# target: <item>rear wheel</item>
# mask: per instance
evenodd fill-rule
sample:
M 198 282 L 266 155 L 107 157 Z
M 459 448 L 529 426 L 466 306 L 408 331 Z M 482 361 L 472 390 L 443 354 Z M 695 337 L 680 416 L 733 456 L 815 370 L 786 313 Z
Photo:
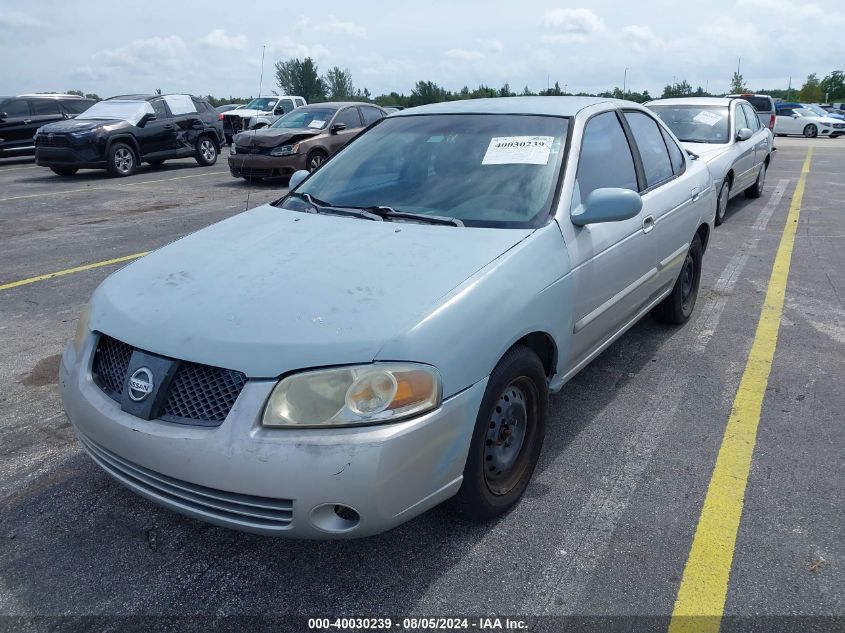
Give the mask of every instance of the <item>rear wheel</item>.
M 658 321 L 670 324 L 684 324 L 692 314 L 697 298 L 700 281 L 703 249 L 700 237 L 697 233 L 691 244 L 685 259 L 680 273 L 671 293 L 651 311 L 653 316 Z
M 728 203 L 730 196 L 730 183 L 728 178 L 726 178 L 721 186 L 717 200 L 717 206 L 714 223 L 717 226 L 721 225 L 725 218 Z
M 814 138 L 818 135 L 818 131 L 817 127 L 813 124 L 809 124 L 804 128 L 803 133 L 805 137 L 810 138 Z
M 753 186 L 745 190 L 744 194 L 748 198 L 756 199 L 762 196 L 764 190 L 767 167 L 764 162 L 761 166 L 758 176 Z
M 60 176 L 66 177 L 73 176 L 79 169 L 75 167 L 51 167 L 50 169 L 56 174 Z
M 205 166 L 210 166 L 216 164 L 218 153 L 214 143 L 210 137 L 204 135 L 198 138 L 195 145 L 195 158 L 198 164 Z
M 539 357 L 527 347 L 517 346 L 508 351 L 491 373 L 478 414 L 460 489 L 450 503 L 453 510 L 467 518 L 479 520 L 492 518 L 509 510 L 519 499 L 528 485 L 539 457 L 545 433 L 548 398 L 548 390 L 545 371 Z
M 114 176 L 124 177 L 133 174 L 136 168 L 137 161 L 134 152 L 130 146 L 121 142 L 117 142 L 112 144 L 109 150 L 107 168 L 109 173 Z

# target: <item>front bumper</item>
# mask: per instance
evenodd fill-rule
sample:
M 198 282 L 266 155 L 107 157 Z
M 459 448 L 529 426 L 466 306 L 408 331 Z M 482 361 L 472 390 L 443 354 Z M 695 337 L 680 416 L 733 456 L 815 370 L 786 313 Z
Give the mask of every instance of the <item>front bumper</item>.
M 100 148 L 92 143 L 86 145 L 63 147 L 49 147 L 37 146 L 35 152 L 35 162 L 39 165 L 49 167 L 66 167 L 89 168 L 97 169 L 106 167 L 106 160 Z
M 277 536 L 303 538 L 357 538 L 383 532 L 406 521 L 454 495 L 459 488 L 477 414 L 486 384 L 486 379 L 443 402 L 439 409 L 414 419 L 398 423 L 345 429 L 266 429 L 260 425 L 261 412 L 275 380 L 249 380 L 222 426 L 211 428 L 140 419 L 125 412 L 92 382 L 91 361 L 97 335 L 89 335 L 79 357 L 72 343 L 65 349 L 60 368 L 60 388 L 64 407 L 82 443 L 95 462 L 127 487 L 151 500 L 183 514 L 229 528 Z M 338 520 L 335 505 L 355 509 L 356 521 Z
M 269 178 L 290 177 L 295 171 L 306 169 L 306 156 L 301 154 L 279 157 L 257 154 L 229 154 L 228 161 L 230 171 L 233 177 Z

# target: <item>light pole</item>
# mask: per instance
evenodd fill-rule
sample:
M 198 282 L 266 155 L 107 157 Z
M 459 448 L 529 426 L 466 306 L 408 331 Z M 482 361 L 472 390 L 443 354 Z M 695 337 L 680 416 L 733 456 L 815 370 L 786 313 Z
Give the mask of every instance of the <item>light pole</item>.
M 628 68 L 627 66 L 624 70 L 623 83 L 623 99 L 626 93 L 626 89 L 627 77 Z

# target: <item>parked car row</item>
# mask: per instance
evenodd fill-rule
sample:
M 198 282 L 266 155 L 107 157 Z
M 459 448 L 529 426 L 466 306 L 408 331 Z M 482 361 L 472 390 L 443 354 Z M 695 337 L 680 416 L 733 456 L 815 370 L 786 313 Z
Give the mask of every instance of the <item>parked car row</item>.
M 93 100 L 70 94 L 45 94 L 25 94 L 12 97 L 0 97 L 0 157 L 32 155 L 36 149 L 33 140 L 38 128 L 49 123 L 72 118 L 82 113 L 94 104 Z
M 269 125 L 281 116 L 290 112 L 295 108 L 308 105 L 303 97 L 295 96 L 273 96 L 269 97 L 259 97 L 242 107 L 237 107 L 223 112 L 223 125 L 226 143 L 231 144 L 233 137 L 240 132 L 245 130 Z
M 295 169 L 284 197 L 193 233 L 115 272 L 96 290 L 59 365 L 62 400 L 82 445 L 99 466 L 130 489 L 180 513 L 230 528 L 286 537 L 353 538 L 388 530 L 445 501 L 466 518 L 489 519 L 514 507 L 527 487 L 542 449 L 549 397 L 648 312 L 667 324 L 684 324 L 696 306 L 703 259 L 723 201 L 741 191 L 759 197 L 773 150 L 771 131 L 746 99 L 662 100 L 648 104 L 584 97 L 515 97 L 439 103 L 387 114 L 370 104 L 336 103 L 298 107 L 267 128 L 236 134 L 230 163 L 237 169 Z M 320 147 L 333 156 L 313 166 L 307 158 Z M 192 281 L 190 285 L 160 283 L 176 271 Z
M 818 105 L 797 103 L 778 103 L 777 108 L 777 120 L 774 131 L 777 136 L 794 135 L 800 135 L 810 138 L 823 137 L 834 138 L 845 135 L 845 116 L 834 109 L 830 111 Z

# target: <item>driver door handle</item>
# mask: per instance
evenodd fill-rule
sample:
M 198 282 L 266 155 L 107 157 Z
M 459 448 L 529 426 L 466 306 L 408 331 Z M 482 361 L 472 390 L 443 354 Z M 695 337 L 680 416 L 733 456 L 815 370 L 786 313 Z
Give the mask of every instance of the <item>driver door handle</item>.
M 701 189 L 698 187 L 696 187 L 691 190 L 690 200 L 694 201 L 698 200 L 701 194 Z
M 643 233 L 647 233 L 654 229 L 655 223 L 653 216 L 650 215 L 643 218 L 642 225 Z

